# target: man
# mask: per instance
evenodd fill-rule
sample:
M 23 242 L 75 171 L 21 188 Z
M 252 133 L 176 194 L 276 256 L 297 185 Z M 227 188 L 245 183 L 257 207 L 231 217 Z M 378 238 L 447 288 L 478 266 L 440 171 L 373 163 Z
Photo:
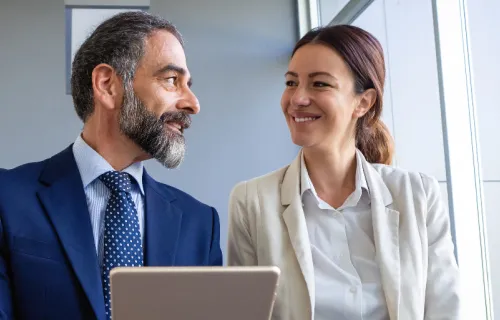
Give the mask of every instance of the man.
M 173 25 L 158 17 L 142 12 L 118 14 L 98 26 L 74 56 L 71 85 L 75 110 L 84 123 L 83 131 L 72 145 L 60 153 L 42 162 L 26 164 L 0 173 L 0 319 L 109 319 L 111 312 L 109 302 L 109 270 L 118 266 L 223 265 L 219 239 L 219 218 L 216 210 L 172 187 L 157 182 L 146 173 L 141 161 L 154 158 L 170 169 L 176 167 L 183 161 L 185 147 L 183 132 L 191 124 L 190 116 L 200 111 L 198 100 L 190 89 L 191 81 L 180 35 Z

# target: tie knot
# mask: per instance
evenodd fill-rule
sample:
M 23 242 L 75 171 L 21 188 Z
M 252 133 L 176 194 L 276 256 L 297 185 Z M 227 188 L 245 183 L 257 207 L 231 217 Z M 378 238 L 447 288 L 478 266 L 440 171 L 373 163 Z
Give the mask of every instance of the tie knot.
M 107 187 L 110 191 L 114 193 L 123 192 L 131 192 L 131 181 L 129 173 L 114 171 L 108 171 L 100 176 L 99 178 Z

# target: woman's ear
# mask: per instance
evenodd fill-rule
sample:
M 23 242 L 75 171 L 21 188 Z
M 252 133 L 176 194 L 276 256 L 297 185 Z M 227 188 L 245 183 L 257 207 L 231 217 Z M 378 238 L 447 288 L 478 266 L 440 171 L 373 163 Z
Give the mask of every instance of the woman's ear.
M 359 102 L 355 110 L 354 111 L 354 115 L 356 118 L 360 118 L 364 116 L 372 107 L 374 105 L 377 98 L 377 94 L 375 90 L 375 89 L 372 88 L 365 91 L 361 94 L 360 95 Z
M 121 89 L 122 87 L 120 78 L 116 74 L 114 68 L 107 64 L 99 64 L 93 69 L 92 74 L 92 80 L 94 100 L 96 105 L 100 105 L 106 109 L 111 110 L 118 108 L 121 105 L 118 100 L 121 100 L 121 96 L 123 93 Z

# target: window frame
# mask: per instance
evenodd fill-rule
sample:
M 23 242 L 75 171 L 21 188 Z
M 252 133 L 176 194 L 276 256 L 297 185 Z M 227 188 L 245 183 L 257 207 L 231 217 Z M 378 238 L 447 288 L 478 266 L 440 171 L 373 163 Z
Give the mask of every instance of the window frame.
M 485 216 L 481 175 L 478 124 L 475 107 L 467 16 L 466 0 L 451 1 L 447 0 L 431 0 L 432 4 L 437 65 L 438 69 L 440 104 L 441 109 L 449 208 L 453 239 L 455 244 L 455 254 L 461 275 L 461 319 L 479 319 L 494 320 L 493 309 Z M 349 0 L 328 25 L 350 24 L 372 4 L 375 0 Z
M 71 82 L 70 84 L 72 69 L 72 58 L 73 56 L 72 47 L 73 15 L 73 9 L 104 9 L 133 10 L 138 10 L 149 11 L 151 6 L 139 5 L 76 5 L 72 4 L 70 5 L 66 4 L 65 7 L 65 65 L 66 75 L 65 80 L 66 94 L 71 96 Z

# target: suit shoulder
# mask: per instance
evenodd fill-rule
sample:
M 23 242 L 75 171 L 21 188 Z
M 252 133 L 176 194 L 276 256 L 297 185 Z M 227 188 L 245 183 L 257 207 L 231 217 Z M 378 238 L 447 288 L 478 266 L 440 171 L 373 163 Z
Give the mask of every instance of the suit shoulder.
M 24 198 L 25 201 L 28 196 L 34 194 L 39 185 L 39 177 L 45 165 L 46 160 L 44 161 L 24 164 L 14 168 L 0 171 L 0 206 L 5 205 L 9 203 L 12 204 L 14 200 L 18 200 Z
M 172 186 L 159 182 L 158 183 L 159 187 L 165 192 L 174 195 L 177 201 L 178 201 L 184 206 L 188 206 L 197 208 L 201 210 L 207 210 L 212 211 L 213 207 L 209 205 L 202 202 L 186 192 Z
M 259 190 L 271 187 L 279 187 L 289 166 L 289 165 L 283 167 L 263 175 L 252 178 L 248 180 L 242 181 L 236 184 L 231 191 L 231 195 L 240 195 L 244 192 L 246 193 L 250 190 Z
M 288 170 L 289 165 L 283 167 L 263 175 L 247 180 L 247 183 L 250 185 L 260 186 L 265 185 L 272 185 L 274 184 L 279 185 L 282 181 L 286 172 L 287 168 Z
M 410 183 L 413 188 L 420 188 L 427 193 L 433 189 L 438 188 L 438 183 L 437 179 L 427 174 L 417 171 L 413 171 L 397 167 L 387 165 L 379 164 L 371 164 L 374 168 L 380 175 L 384 181 L 387 185 L 393 184 Z
M 412 176 L 416 176 L 420 174 L 419 172 L 413 171 L 408 170 L 400 167 L 390 166 L 392 165 L 378 164 L 372 164 L 370 165 L 377 170 L 382 177 L 395 177 Z
M 48 160 L 43 160 L 43 161 L 27 163 L 10 169 L 0 169 L 0 179 L 4 179 L 3 183 L 9 182 L 9 184 L 14 183 L 19 184 L 23 184 L 23 183 L 36 181 L 39 177 L 41 172 L 47 161 Z

